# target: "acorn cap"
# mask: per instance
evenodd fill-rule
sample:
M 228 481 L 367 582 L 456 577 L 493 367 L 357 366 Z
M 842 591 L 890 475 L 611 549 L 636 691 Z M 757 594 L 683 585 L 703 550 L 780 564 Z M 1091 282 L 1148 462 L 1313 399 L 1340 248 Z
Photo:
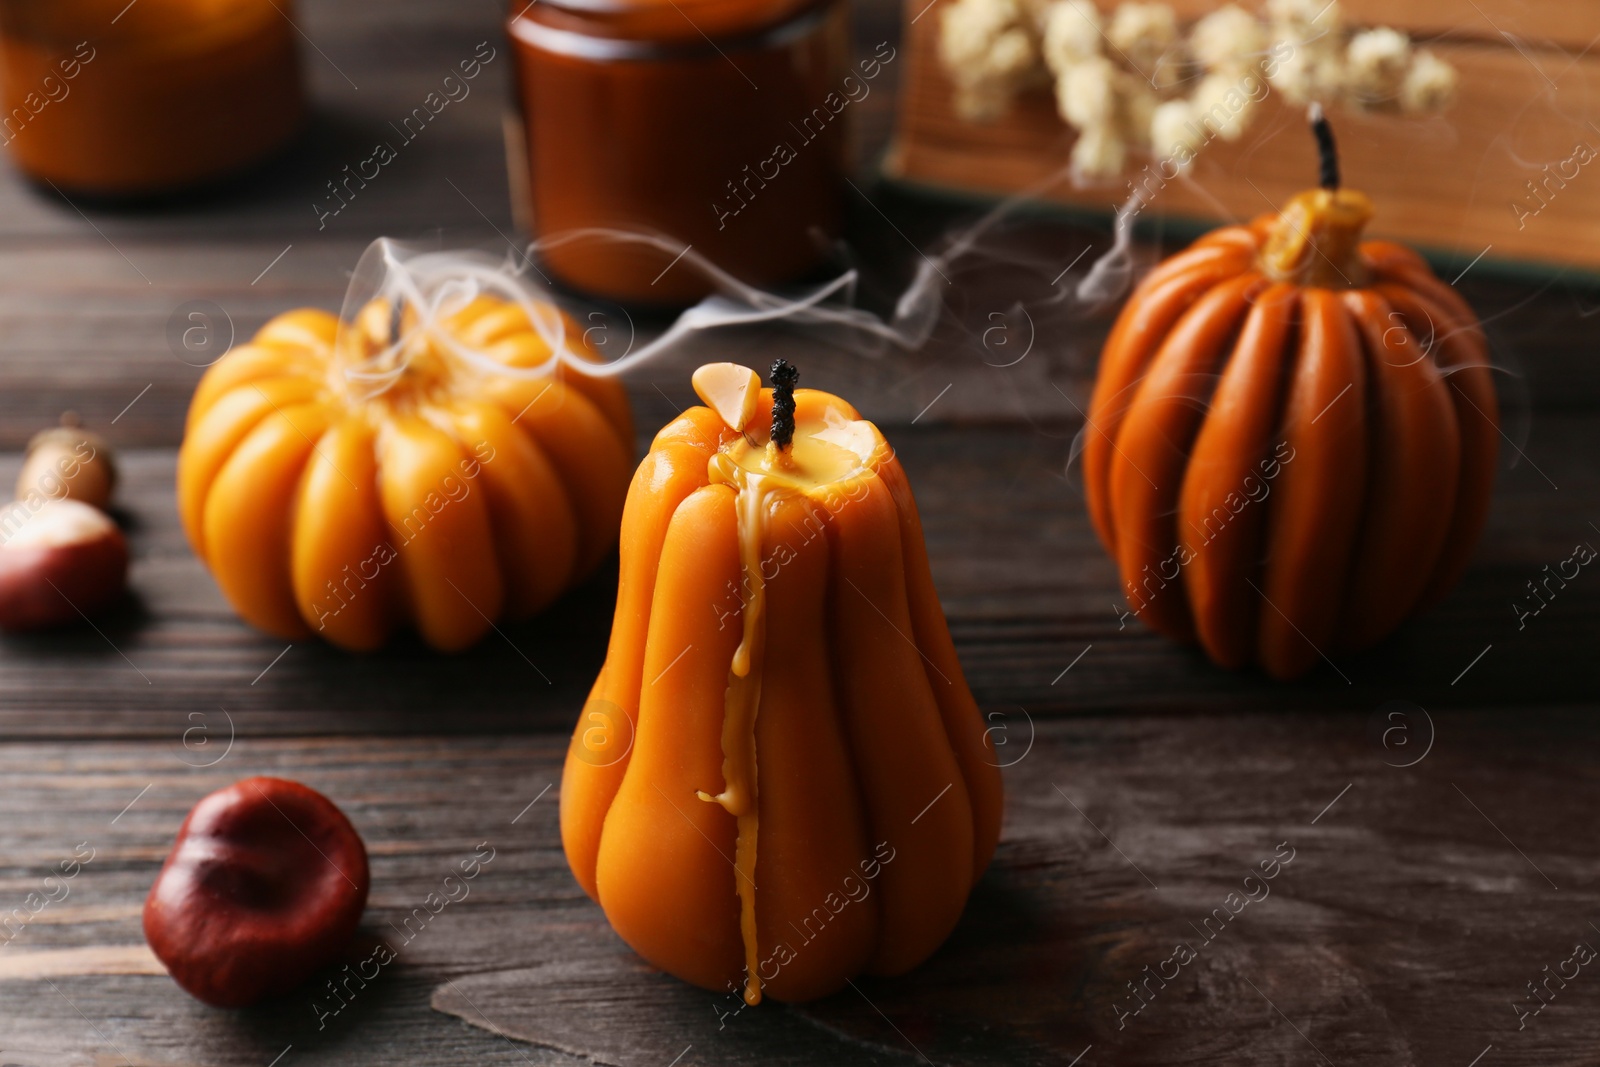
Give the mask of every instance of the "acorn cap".
M 75 417 L 70 413 L 62 417 L 62 424 L 42 430 L 30 438 L 18 478 L 16 497 L 23 500 L 32 492 L 48 497 L 66 496 L 102 509 L 108 505 L 118 480 L 118 471 L 110 445 L 105 439 L 76 425 Z M 65 473 L 69 466 L 77 468 L 70 477 Z

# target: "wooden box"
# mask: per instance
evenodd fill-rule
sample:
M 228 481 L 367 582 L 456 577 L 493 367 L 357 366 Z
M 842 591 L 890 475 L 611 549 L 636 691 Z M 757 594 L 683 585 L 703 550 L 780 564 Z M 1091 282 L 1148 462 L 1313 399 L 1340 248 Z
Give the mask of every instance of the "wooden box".
M 1457 98 L 1451 109 L 1426 119 L 1333 110 L 1346 183 L 1370 194 L 1379 209 L 1370 232 L 1453 255 L 1463 265 L 1481 254 L 1488 260 L 1590 268 L 1600 266 L 1600 57 L 1588 50 L 1600 34 L 1600 4 L 1553 0 L 1343 0 L 1347 24 L 1388 25 L 1407 31 L 1454 65 L 1461 76 Z M 1126 181 L 1079 189 L 1064 174 L 1074 134 L 1058 117 L 1048 88 L 1026 94 L 999 120 L 985 125 L 964 121 L 952 111 L 951 86 L 937 58 L 940 7 L 954 0 L 907 0 L 907 68 L 896 135 L 884 166 L 889 176 L 909 183 L 983 195 L 1010 194 L 1064 175 L 1041 196 L 1070 205 L 1112 212 L 1127 194 Z M 1251 218 L 1316 182 L 1315 152 L 1301 108 L 1286 104 L 1274 90 L 1240 142 L 1208 144 L 1195 164 L 1193 182 L 1168 182 L 1141 216 L 1196 221 Z M 1216 5 L 1205 0 L 1175 0 L 1186 23 Z M 1134 178 L 1149 159 L 1133 153 L 1124 179 Z

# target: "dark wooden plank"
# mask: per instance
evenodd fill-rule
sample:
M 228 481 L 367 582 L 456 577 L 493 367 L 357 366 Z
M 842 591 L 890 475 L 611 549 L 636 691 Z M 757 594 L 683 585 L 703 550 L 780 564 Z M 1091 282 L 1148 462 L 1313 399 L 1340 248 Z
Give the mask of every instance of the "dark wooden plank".
M 294 777 L 329 793 L 360 826 L 372 858 L 374 888 L 355 960 L 398 925 L 485 840 L 496 854 L 464 898 L 414 933 L 380 983 L 319 1030 L 312 989 L 267 1008 L 241 1013 L 216 1012 L 188 998 L 164 977 L 51 975 L 49 980 L 0 978 L 0 1046 L 23 1064 L 124 1062 L 146 1064 L 267 1064 L 292 1042 L 296 1061 L 343 1062 L 369 1055 L 408 1062 L 567 1063 L 571 1060 L 508 1044 L 427 1010 L 434 985 L 497 959 L 533 963 L 536 947 L 512 948 L 502 937 L 514 920 L 571 913 L 585 899 L 565 871 L 557 840 L 553 790 L 528 807 L 559 770 L 560 742 L 541 738 L 417 739 L 396 747 L 364 741 L 293 741 L 204 745 L 180 732 L 158 741 L 86 749 L 78 745 L 0 745 L 5 795 L 0 800 L 6 843 L 0 854 L 0 896 L 7 912 L 82 841 L 96 851 L 63 900 L 48 907 L 0 952 L 0 969 L 32 966 L 22 955 L 96 946 L 141 944 L 139 909 L 180 820 L 201 794 L 253 773 Z
M 206 362 L 175 345 L 169 333 L 196 300 L 221 309 L 215 338 L 244 343 L 274 314 L 305 305 L 338 311 L 350 271 L 373 234 L 325 234 L 308 241 L 288 233 L 196 246 L 154 235 L 116 242 L 138 269 L 99 239 L 30 241 L 19 254 L 0 253 L 0 447 L 21 448 L 34 431 L 72 409 L 120 446 L 178 445 L 189 400 Z M 810 380 L 839 391 L 883 424 L 966 421 L 1074 421 L 1090 388 L 1110 315 L 1069 301 L 1084 267 L 1060 274 L 1078 253 L 1104 249 L 1105 236 L 1057 222 L 1031 221 L 1021 233 L 1021 222 L 986 241 L 987 252 L 952 266 L 939 325 L 923 349 L 908 353 L 859 333 L 802 334 L 794 330 L 712 330 L 627 378 L 640 427 L 657 427 L 693 398 L 687 380 L 695 365 L 720 358 L 757 363 L 776 354 L 799 361 Z M 1590 410 L 1600 404 L 1600 380 L 1588 362 L 1593 318 L 1600 296 L 1556 281 L 1529 285 L 1469 276 L 1461 285 L 1488 321 L 1511 427 L 1540 420 L 1546 411 Z M 886 315 L 908 281 L 906 239 L 860 204 L 862 241 L 878 250 L 861 283 L 864 300 Z M 873 192 L 918 244 L 933 252 L 960 216 L 885 192 Z M 620 346 L 645 343 L 662 325 L 603 308 L 599 313 Z M 440 241 L 506 252 L 510 245 L 478 224 L 452 224 Z
M 1540 420 L 1514 468 L 1502 472 L 1490 524 L 1464 583 L 1446 602 L 1367 654 L 1336 658 L 1302 683 L 1282 686 L 1251 672 L 1224 672 L 1123 615 L 1116 575 L 1092 534 L 1068 461 L 1073 425 L 903 427 L 890 433 L 918 494 L 935 578 L 968 676 L 981 705 L 993 711 L 1039 715 L 1112 711 L 1371 708 L 1400 695 L 1434 708 L 1590 699 L 1600 686 L 1600 667 L 1591 651 L 1600 611 L 1600 584 L 1580 578 L 1521 630 L 1512 605 L 1546 566 L 1567 558 L 1577 541 L 1597 542 L 1600 424 L 1585 416 L 1553 414 Z M 460 656 L 437 655 L 406 639 L 376 655 L 356 657 L 311 641 L 288 647 L 237 621 L 183 540 L 174 503 L 172 452 L 127 452 L 125 501 L 134 554 L 132 601 L 92 629 L 0 638 L 0 736 L 165 734 L 189 714 L 226 712 L 247 733 L 568 728 L 600 664 L 613 605 L 615 562 L 536 621 L 508 628 Z M 0 483 L 11 479 L 15 461 L 0 464 Z
M 1421 118 L 1337 108 L 1333 113 L 1345 181 L 1371 192 L 1378 208 L 1370 227 L 1375 234 L 1452 252 L 1463 263 L 1483 253 L 1511 264 L 1564 263 L 1592 276 L 1600 263 L 1590 252 L 1595 236 L 1585 232 L 1594 207 L 1575 196 L 1539 201 L 1541 218 L 1531 225 L 1513 209 L 1529 173 L 1571 152 L 1575 126 L 1565 107 L 1590 107 L 1594 73 L 1586 48 L 1548 53 L 1548 73 L 1509 31 L 1477 38 L 1495 23 L 1479 10 L 1449 21 L 1475 39 L 1431 39 L 1432 51 L 1458 71 L 1456 100 L 1445 116 Z M 1046 77 L 1024 91 L 994 121 L 974 123 L 957 112 L 952 81 L 939 58 L 941 23 L 922 18 L 906 32 L 903 106 L 888 169 L 899 178 L 954 191 L 999 196 L 1032 189 L 1037 196 L 1097 212 L 1124 199 L 1134 185 L 1149 186 L 1154 195 L 1143 214 L 1190 220 L 1248 219 L 1289 199 L 1308 185 L 1315 169 L 1315 151 L 1304 130 L 1304 106 L 1263 85 L 1246 134 L 1206 145 L 1182 182 L 1162 181 L 1166 162 L 1136 149 L 1125 172 L 1106 181 L 1073 182 L 1065 173 L 1076 134 L 1061 121 Z M 1445 18 L 1446 3 L 1427 0 L 1434 17 Z M 914 0 L 906 5 L 908 19 L 916 18 L 924 3 Z
M 216 344 L 245 343 L 269 317 L 296 306 L 339 309 L 350 270 L 370 239 L 383 233 L 352 230 L 306 237 L 292 230 L 207 244 L 151 235 L 116 240 L 133 265 L 99 237 L 33 240 L 0 248 L 0 448 L 20 449 L 32 432 L 70 408 L 122 446 L 177 445 L 190 396 L 208 358 L 186 353 L 170 336 L 197 300 L 215 306 Z M 709 332 L 628 376 L 640 428 L 657 427 L 692 399 L 687 376 L 702 361 L 725 359 L 759 362 L 770 353 L 799 361 L 809 380 L 841 391 L 884 425 L 962 421 L 1075 421 L 1089 391 L 1110 313 L 1075 305 L 1069 297 L 1085 268 L 1060 275 L 1080 252 L 1105 248 L 1104 235 L 1058 222 L 1035 221 L 995 235 L 985 253 L 946 267 L 954 284 L 937 288 L 945 309 L 929 344 L 913 353 L 873 344 L 869 335 L 744 329 Z M 1555 411 L 1590 410 L 1600 404 L 1600 379 L 1590 364 L 1593 312 L 1600 308 L 1600 295 L 1554 281 L 1536 285 L 1470 277 L 1461 284 L 1488 321 L 1497 361 L 1506 371 L 1498 379 L 1512 429 Z M 908 281 L 905 239 L 862 203 L 859 239 L 885 262 L 865 262 L 862 293 L 870 308 L 887 315 Z M 933 252 L 958 217 L 891 193 L 873 192 L 873 202 L 888 207 L 917 243 Z M 426 238 L 508 254 L 510 246 L 474 215 Z M 605 309 L 599 311 L 619 346 L 641 345 L 662 326 Z
M 18 1061 L 263 1064 L 292 1043 L 296 1063 L 572 1062 L 539 1046 L 508 1047 L 490 1028 L 608 1064 L 665 1064 L 694 1044 L 684 1063 L 1064 1064 L 1093 1045 L 1083 1064 L 1260 1064 L 1330 1062 L 1468 1062 L 1492 1042 L 1497 1063 L 1584 1064 L 1600 1034 L 1594 985 L 1578 977 L 1519 1032 L 1514 1009 L 1543 968 L 1569 958 L 1574 941 L 1600 942 L 1588 923 L 1600 902 L 1593 834 L 1549 813 L 1589 811 L 1600 799 L 1589 753 L 1597 735 L 1592 707 L 1533 716 L 1511 708 L 1391 718 L 1362 714 L 1110 717 L 1040 723 L 1030 750 L 1007 767 L 1008 810 L 1001 848 L 950 943 L 904 979 L 866 979 L 835 997 L 800 1009 L 770 1005 L 718 1022 L 724 1000 L 649 972 L 620 944 L 564 868 L 553 796 L 563 746 L 556 737 L 240 740 L 225 754 L 185 749 L 178 737 L 142 742 L 13 743 L 0 747 L 6 851 L 0 859 L 0 901 L 19 900 L 82 841 L 96 850 L 64 899 L 44 911 L 0 956 L 0 1048 L 53 1053 Z M 318 1031 L 314 991 L 241 1014 L 202 1008 L 157 974 L 91 975 L 62 950 L 139 945 L 138 906 L 187 807 L 205 792 L 251 772 L 292 776 L 328 793 L 349 813 L 372 849 L 375 890 L 363 928 L 367 938 L 404 938 L 403 919 L 482 841 L 496 852 L 466 898 L 412 932 L 396 963 Z M 1129 988 L 1182 942 L 1197 954 L 1135 1016 Z M 1236 917 L 1204 924 L 1263 860 L 1294 856 Z

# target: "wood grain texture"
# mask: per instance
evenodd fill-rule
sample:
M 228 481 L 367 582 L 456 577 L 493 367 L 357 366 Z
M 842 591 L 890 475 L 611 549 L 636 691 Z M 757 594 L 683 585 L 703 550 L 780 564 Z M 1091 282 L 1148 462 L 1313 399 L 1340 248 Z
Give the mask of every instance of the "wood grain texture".
M 1367 26 L 1382 25 L 1402 29 L 1423 40 L 1442 36 L 1457 40 L 1476 40 L 1504 46 L 1510 34 L 1520 46 L 1535 52 L 1549 52 L 1555 60 L 1582 54 L 1600 29 L 1600 11 L 1553 0 L 1341 0 L 1341 8 L 1346 24 Z M 1209 0 L 1175 0 L 1171 5 L 1183 19 L 1197 19 L 1220 5 Z
M 804 1009 L 769 1005 L 730 1016 L 731 1001 L 650 972 L 613 936 L 564 868 L 550 786 L 559 772 L 560 739 L 519 736 L 242 740 L 213 767 L 192 767 L 162 742 L 14 743 L 0 748 L 8 845 L 0 901 L 20 900 L 80 841 L 96 850 L 63 899 L 25 927 L 5 952 L 138 944 L 138 908 L 182 815 L 201 794 L 249 773 L 291 773 L 339 802 L 370 844 L 375 890 L 353 958 L 387 938 L 399 958 L 335 1014 L 324 984 L 242 1014 L 204 1009 L 159 975 L 59 974 L 48 981 L 0 979 L 0 1048 L 51 1050 L 55 1062 L 263 1064 L 291 1044 L 298 1063 L 507 1063 L 708 1064 L 1062 1064 L 1093 1046 L 1083 1063 L 1160 1065 L 1315 1062 L 1317 1048 L 1333 1062 L 1468 1062 L 1489 1043 L 1508 1064 L 1584 1064 L 1599 1033 L 1593 1008 L 1600 991 L 1585 971 L 1518 1031 L 1525 984 L 1599 936 L 1587 926 L 1599 903 L 1592 836 L 1541 812 L 1593 810 L 1600 788 L 1585 748 L 1595 735 L 1590 711 L 1498 709 L 1390 718 L 1360 714 L 1111 717 L 1039 723 L 1027 755 L 1008 756 L 1004 842 L 950 943 L 905 979 L 870 980 Z M 486 842 L 495 854 L 463 898 L 421 922 L 413 916 L 444 876 Z M 1127 989 L 1184 943 L 1196 954 L 1140 1002 Z M 1260 862 L 1293 854 L 1262 890 Z
M 1525 982 L 1596 936 L 1584 920 L 1581 882 L 1595 871 L 1593 853 L 1549 823 L 1512 824 L 1505 787 L 1565 738 L 1590 734 L 1584 718 L 1544 718 L 1534 730 L 1493 714 L 1438 718 L 1435 750 L 1412 767 L 1358 718 L 1243 719 L 1225 726 L 1188 720 L 1053 725 L 1040 734 L 1036 753 L 1009 769 L 1006 840 L 953 938 L 928 964 L 901 981 L 870 981 L 804 1009 L 764 1009 L 678 1031 L 703 1064 L 741 1064 L 740 1027 L 767 1027 L 769 1015 L 799 1014 L 822 1031 L 763 1062 L 802 1063 L 849 1059 L 841 1038 L 897 1063 L 986 1064 L 1143 1064 L 1468 1062 L 1491 1042 L 1507 1063 L 1586 1063 L 1587 1007 L 1600 992 L 1575 981 L 1521 1031 L 1512 1004 L 1522 1002 Z M 594 973 L 605 953 L 556 967 L 458 980 L 434 1001 L 466 1017 L 479 1011 L 506 1031 L 561 1045 L 584 1031 L 584 1023 L 554 1009 L 566 988 L 623 988 L 678 1015 L 677 996 L 619 960 Z M 631 1011 L 617 1011 L 608 1028 L 608 1063 L 656 1062 L 678 1050 Z M 1504 769 L 1488 769 L 1471 753 L 1481 744 L 1504 752 Z M 1294 857 L 1263 883 L 1259 863 L 1276 855 Z M 1191 947 L 1192 961 L 1163 967 L 1179 944 Z M 1144 987 L 1148 967 L 1167 976 Z
M 1545 567 L 1568 557 L 1578 541 L 1600 542 L 1591 522 L 1600 496 L 1600 425 L 1587 415 L 1541 414 L 1519 457 L 1507 446 L 1490 523 L 1465 581 L 1444 603 L 1370 652 L 1324 665 L 1301 684 L 1277 685 L 1252 672 L 1230 673 L 1155 635 L 1125 612 L 1114 570 L 1094 538 L 1069 459 L 1077 424 L 904 427 L 889 433 L 917 494 L 936 583 L 969 680 L 985 709 L 1042 716 L 1187 708 L 1196 711 L 1373 707 L 1401 695 L 1430 707 L 1561 701 L 1593 695 L 1600 669 L 1588 650 L 1600 620 L 1600 583 L 1578 580 L 1520 628 L 1513 604 Z M 0 736 L 177 736 L 193 720 L 214 731 L 324 733 L 567 729 L 600 665 L 614 599 L 615 559 L 539 619 L 507 627 L 460 656 L 434 654 L 409 637 L 374 655 L 350 655 L 314 641 L 289 645 L 256 632 L 236 618 L 182 538 L 173 503 L 173 453 L 155 450 L 126 453 L 125 515 L 133 554 L 131 599 L 98 623 L 59 633 L 0 637 Z M 1490 644 L 1496 647 L 1457 682 L 1457 675 Z M 15 459 L 0 465 L 0 479 L 9 480 Z
M 1536 197 L 1526 183 L 1545 180 L 1541 168 L 1568 160 L 1581 143 L 1594 155 L 1600 136 L 1590 122 L 1600 111 L 1600 61 L 1586 55 L 1587 37 L 1571 50 L 1527 50 L 1493 32 L 1494 42 L 1438 42 L 1432 47 L 1461 73 L 1457 101 L 1446 114 L 1421 119 L 1339 110 L 1334 114 L 1345 184 L 1371 194 L 1378 208 L 1370 232 L 1473 258 L 1488 247 L 1488 257 L 1595 269 L 1600 263 L 1600 182 L 1585 181 L 1586 170 L 1575 163 Z M 1075 134 L 1057 115 L 1052 94 L 1042 90 L 1024 94 L 1009 112 L 992 123 L 970 123 L 954 113 L 949 82 L 936 56 L 940 19 L 927 16 L 909 27 L 903 106 L 887 170 L 896 177 L 939 187 L 995 194 L 1019 192 L 1058 178 L 1046 198 L 1108 214 L 1129 195 L 1125 181 L 1147 182 L 1155 192 L 1143 215 L 1193 220 L 1248 219 L 1275 209 L 1316 181 L 1315 147 L 1305 129 L 1304 110 L 1268 92 L 1248 131 L 1236 142 L 1214 139 L 1199 153 L 1190 180 L 1162 181 L 1154 160 L 1135 154 L 1125 179 L 1077 188 L 1064 174 Z M 1480 13 L 1449 23 L 1487 31 Z M 907 0 L 907 19 L 922 11 L 926 0 Z M 1448 5 L 1426 5 L 1447 18 Z
M 554 809 L 567 732 L 602 656 L 614 594 L 615 559 L 546 615 L 451 657 L 406 640 L 372 657 L 274 641 L 239 623 L 181 537 L 173 499 L 175 449 L 198 368 L 175 355 L 166 332 L 177 308 L 201 299 L 221 307 L 239 340 L 288 306 L 338 307 L 355 257 L 379 234 L 508 250 L 512 233 L 499 136 L 506 56 L 323 230 L 312 207 L 320 189 L 481 40 L 498 37 L 496 3 L 300 1 L 318 121 L 291 154 L 231 188 L 151 209 L 63 204 L 0 171 L 0 486 L 11 484 L 26 437 L 70 407 L 110 437 L 125 464 L 119 514 L 134 550 L 131 599 L 92 627 L 0 640 L 0 1063 L 29 1067 L 295 1067 L 299 1064 L 698 1065 L 1131 1064 L 1437 1063 L 1559 1065 L 1592 1062 L 1600 982 L 1586 969 L 1519 1031 L 1513 1005 L 1582 938 L 1600 947 L 1593 838 L 1600 584 L 1585 573 L 1521 630 L 1511 602 L 1579 540 L 1600 540 L 1600 377 L 1592 365 L 1596 294 L 1573 282 L 1537 286 L 1476 267 L 1459 286 L 1488 319 L 1510 417 L 1491 525 L 1459 590 L 1376 649 L 1288 686 L 1221 670 L 1120 617 L 1115 573 L 1094 542 L 1069 460 L 1111 310 L 1069 297 L 1108 234 L 1027 212 L 984 233 L 972 257 L 944 263 L 943 316 L 928 345 L 914 353 L 780 330 L 734 331 L 653 365 L 629 381 L 641 439 L 692 400 L 687 371 L 702 359 L 796 359 L 810 384 L 848 396 L 887 431 L 917 492 L 936 581 L 962 661 L 1008 766 L 1005 837 L 954 938 L 925 966 L 900 981 L 871 980 L 805 1009 L 768 1005 L 725 1019 L 729 1002 L 650 971 L 618 940 L 566 870 Z M 288 999 L 244 1012 L 213 1011 L 179 992 L 141 947 L 140 907 L 185 812 L 205 793 L 258 772 L 296 778 L 324 792 L 350 814 L 372 852 L 373 894 L 352 961 L 388 938 L 400 957 L 337 1011 L 323 980 Z M 976 213 L 861 177 L 848 226 L 865 304 L 887 314 L 924 255 L 936 256 Z M 1529 41 L 1594 36 L 1593 13 L 1558 3 L 1470 4 Z M 1297 851 L 1266 897 L 1225 921 L 1211 914 L 1285 840 Z M 1440 18 L 1458 44 L 1490 36 L 1456 0 L 1405 2 L 1394 20 Z M 483 843 L 496 851 L 466 899 L 427 914 L 427 896 Z M 859 113 L 864 163 L 884 138 L 904 51 Z M 33 913 L 27 896 L 81 843 L 95 851 L 64 897 Z M 1197 955 L 1133 1017 L 1129 988 L 1188 939 Z M 898 31 L 892 2 L 859 4 L 856 37 L 866 50 Z

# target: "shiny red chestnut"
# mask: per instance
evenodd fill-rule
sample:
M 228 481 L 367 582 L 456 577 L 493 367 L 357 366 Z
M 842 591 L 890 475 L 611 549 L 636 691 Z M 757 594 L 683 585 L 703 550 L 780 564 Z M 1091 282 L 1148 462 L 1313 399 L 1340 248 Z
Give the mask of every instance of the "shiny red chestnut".
M 145 904 L 143 923 L 147 942 L 178 984 L 197 999 L 220 1007 L 241 1007 L 288 992 L 340 956 L 355 931 L 367 899 L 370 881 L 365 845 L 350 822 L 329 799 L 299 783 L 271 777 L 248 778 L 203 798 L 186 818 Z

